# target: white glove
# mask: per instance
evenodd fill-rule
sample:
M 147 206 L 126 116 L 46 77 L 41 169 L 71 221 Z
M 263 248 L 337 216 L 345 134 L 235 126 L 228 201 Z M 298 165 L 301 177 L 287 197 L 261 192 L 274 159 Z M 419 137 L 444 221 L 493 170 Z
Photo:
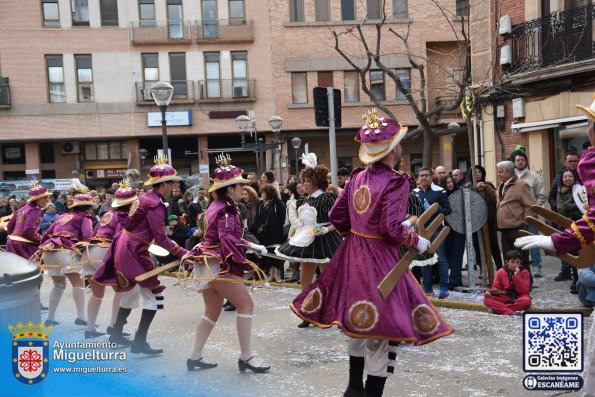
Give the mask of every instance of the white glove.
M 315 235 L 317 236 L 321 236 L 327 234 L 329 231 L 329 229 L 330 228 L 322 226 Z
M 533 236 L 529 236 L 521 237 L 516 239 L 514 245 L 518 248 L 522 248 L 522 250 L 529 250 L 535 248 L 541 248 L 545 250 L 555 251 L 555 249 L 551 236 L 538 235 Z
M 268 254 L 268 252 L 267 248 L 263 245 L 261 245 L 253 243 L 249 243 L 249 245 L 248 245 L 255 253 L 263 255 L 266 254 Z
M 410 220 L 408 219 L 404 221 L 403 220 L 402 225 L 407 228 L 411 228 L 412 224 Z
M 429 247 L 431 243 L 430 241 L 421 236 L 419 236 L 419 240 L 417 244 L 416 249 L 420 252 L 418 253 L 423 253 L 428 250 Z

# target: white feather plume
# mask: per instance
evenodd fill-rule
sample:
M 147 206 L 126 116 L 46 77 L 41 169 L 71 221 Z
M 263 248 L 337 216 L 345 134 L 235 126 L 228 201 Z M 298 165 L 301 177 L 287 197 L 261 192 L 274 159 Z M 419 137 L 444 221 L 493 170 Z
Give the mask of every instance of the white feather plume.
M 72 178 L 72 184 L 75 190 L 80 190 L 80 188 L 84 186 L 80 181 L 78 178 Z
M 307 168 L 315 168 L 317 165 L 317 157 L 315 153 L 311 153 L 305 154 L 304 152 L 301 157 L 302 164 Z

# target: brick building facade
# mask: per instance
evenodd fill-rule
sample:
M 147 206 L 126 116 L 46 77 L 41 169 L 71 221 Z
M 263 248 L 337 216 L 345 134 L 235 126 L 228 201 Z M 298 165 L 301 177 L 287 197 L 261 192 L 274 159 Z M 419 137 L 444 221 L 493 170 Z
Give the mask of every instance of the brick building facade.
M 275 166 L 284 179 L 295 170 L 291 138 L 299 136 L 309 147 L 321 157 L 320 162 L 329 165 L 328 131 L 314 125 L 312 88 L 329 84 L 343 91 L 342 126 L 337 131 L 337 155 L 340 165 L 359 166 L 353 137 L 361 124 L 361 115 L 373 105 L 350 73 L 350 67 L 333 48 L 332 30 L 342 30 L 368 18 L 362 29 L 372 35 L 379 15 L 381 1 L 255 0 L 144 0 L 124 2 L 113 0 L 25 0 L 4 9 L 0 19 L 0 144 L 2 148 L 0 179 L 51 178 L 78 177 L 94 188 L 119 180 L 125 168 L 141 168 L 144 175 L 161 145 L 161 128 L 149 121 L 160 117 L 147 89 L 158 80 L 171 82 L 176 90 L 167 115 L 185 120 L 167 129 L 173 164 L 183 176 L 201 172 L 205 184 L 217 148 L 238 148 L 241 144 L 239 131 L 234 119 L 243 113 L 255 120 L 254 131 L 268 143 L 274 139 L 267 121 L 272 114 L 283 117 L 280 159 Z M 403 32 L 410 25 L 410 46 L 428 69 L 428 102 L 447 97 L 444 78 L 431 65 L 436 62 L 457 71 L 461 54 L 454 56 L 458 43 L 442 12 L 424 3 L 395 0 L 386 2 L 386 13 L 392 17 L 386 26 Z M 368 75 L 384 93 L 384 103 L 411 129 L 418 125 L 412 112 L 388 76 Z M 398 41 L 383 32 L 384 52 L 390 68 L 408 74 L 410 67 Z M 450 136 L 445 136 L 435 145 L 433 165 L 451 162 Z M 405 144 L 405 166 L 420 165 L 422 142 L 420 138 Z M 232 153 L 235 163 L 247 170 L 257 170 L 255 151 L 240 151 Z M 451 22 L 459 23 L 454 0 L 443 5 Z M 462 119 L 455 111 L 432 122 L 438 126 Z M 464 164 L 468 155 L 462 136 L 454 152 Z M 346 52 L 362 55 L 357 41 L 345 41 Z M 274 167 L 271 150 L 266 152 L 266 168 Z M 409 74 L 411 87 L 420 86 L 415 73 Z

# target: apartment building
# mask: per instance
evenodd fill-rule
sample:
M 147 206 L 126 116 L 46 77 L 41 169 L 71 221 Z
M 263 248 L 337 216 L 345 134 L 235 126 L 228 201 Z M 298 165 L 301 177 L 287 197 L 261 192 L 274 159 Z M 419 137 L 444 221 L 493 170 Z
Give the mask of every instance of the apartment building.
M 337 152 L 340 166 L 359 166 L 353 137 L 362 123 L 360 116 L 373 106 L 347 62 L 333 49 L 332 32 L 366 20 L 363 30 L 371 34 L 382 15 L 381 0 L 250 0 L 133 0 L 24 0 L 3 8 L 0 20 L 0 144 L 2 152 L 0 180 L 79 177 L 92 187 L 105 186 L 120 179 L 127 168 L 141 168 L 145 174 L 161 146 L 161 116 L 148 90 L 157 80 L 171 82 L 175 92 L 167 110 L 169 146 L 173 163 L 181 175 L 201 173 L 205 184 L 217 150 L 233 148 L 234 163 L 249 171 L 274 167 L 283 179 L 295 171 L 295 154 L 290 139 L 300 137 L 303 143 L 319 155 L 322 163 L 329 164 L 328 129 L 315 127 L 312 88 L 330 86 L 342 90 L 342 125 L 337 131 Z M 421 63 L 428 63 L 428 102 L 452 100 L 444 94 L 445 79 L 431 65 L 442 63 L 454 70 L 458 63 L 451 55 L 458 42 L 441 10 L 428 8 L 429 2 L 386 1 L 385 11 L 390 18 L 384 29 L 410 29 L 410 43 Z M 415 128 L 418 122 L 393 82 L 379 70 L 371 70 L 366 77 L 377 97 L 397 115 L 402 123 Z M 257 166 L 258 150 L 241 150 L 242 143 L 235 117 L 246 115 L 255 121 L 245 139 L 250 144 L 261 138 L 269 145 L 275 138 L 267 122 L 274 114 L 284 119 L 280 136 L 279 161 L 274 161 L 274 150 L 266 150 L 265 163 Z M 385 34 L 387 64 L 412 88 L 420 83 L 403 54 L 403 46 Z M 435 148 L 434 165 L 451 161 L 452 137 L 446 136 Z M 420 164 L 422 142 L 418 139 L 406 143 L 406 164 Z M 451 121 L 463 122 L 455 111 L 431 122 L 444 126 Z M 444 2 L 451 21 L 460 22 L 455 1 Z M 346 42 L 346 49 L 352 54 L 362 53 L 358 42 Z M 462 144 L 460 152 L 453 151 L 462 161 L 469 157 Z
M 587 119 L 575 108 L 574 104 L 590 104 L 595 87 L 595 36 L 594 32 L 595 4 L 590 0 L 562 0 L 520 1 L 506 0 L 501 2 L 487 1 L 480 4 L 471 3 L 471 34 L 476 41 L 472 45 L 473 80 L 477 89 L 483 92 L 481 120 L 478 124 L 478 134 L 482 139 L 482 148 L 478 155 L 483 161 L 488 171 L 488 179 L 495 180 L 495 163 L 507 159 L 517 144 L 523 145 L 527 149 L 530 168 L 542 174 L 547 188 L 561 168 L 569 150 L 580 154 L 587 140 Z

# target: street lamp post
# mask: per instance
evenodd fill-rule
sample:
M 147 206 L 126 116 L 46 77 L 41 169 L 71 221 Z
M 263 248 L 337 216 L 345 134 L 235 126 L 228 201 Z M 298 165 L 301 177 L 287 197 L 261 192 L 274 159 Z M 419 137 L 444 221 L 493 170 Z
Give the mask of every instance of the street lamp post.
M 274 150 L 273 169 L 276 169 L 276 165 L 280 165 L 279 156 L 281 148 L 280 133 L 283 123 L 283 119 L 278 116 L 271 116 L 268 121 L 274 136 L 273 142 L 269 144 L 265 143 L 263 139 L 259 138 L 254 143 L 247 143 L 245 140 L 246 131 L 256 132 L 255 121 L 244 115 L 240 115 L 235 120 L 240 131 L 241 137 L 241 148 L 245 150 L 251 150 L 258 154 L 258 160 L 260 165 L 264 164 L 264 152 L 269 149 Z M 280 179 L 280 183 L 283 183 L 280 166 L 279 167 L 278 171 Z M 257 170 L 260 173 L 264 170 Z
M 144 167 L 145 159 L 147 158 L 148 154 L 148 150 L 142 148 L 139 150 L 139 154 L 141 159 L 141 172 Z
M 298 152 L 302 142 L 301 138 L 297 137 L 293 137 L 291 141 L 293 147 L 295 151 L 295 168 L 296 176 L 299 176 L 299 165 Z
M 169 159 L 168 140 L 167 136 L 166 115 L 166 110 L 171 100 L 173 94 L 174 88 L 172 85 L 166 82 L 162 82 L 160 81 L 151 86 L 150 89 L 151 94 L 155 102 L 161 111 L 162 137 L 163 154 L 171 163 L 171 159 Z

